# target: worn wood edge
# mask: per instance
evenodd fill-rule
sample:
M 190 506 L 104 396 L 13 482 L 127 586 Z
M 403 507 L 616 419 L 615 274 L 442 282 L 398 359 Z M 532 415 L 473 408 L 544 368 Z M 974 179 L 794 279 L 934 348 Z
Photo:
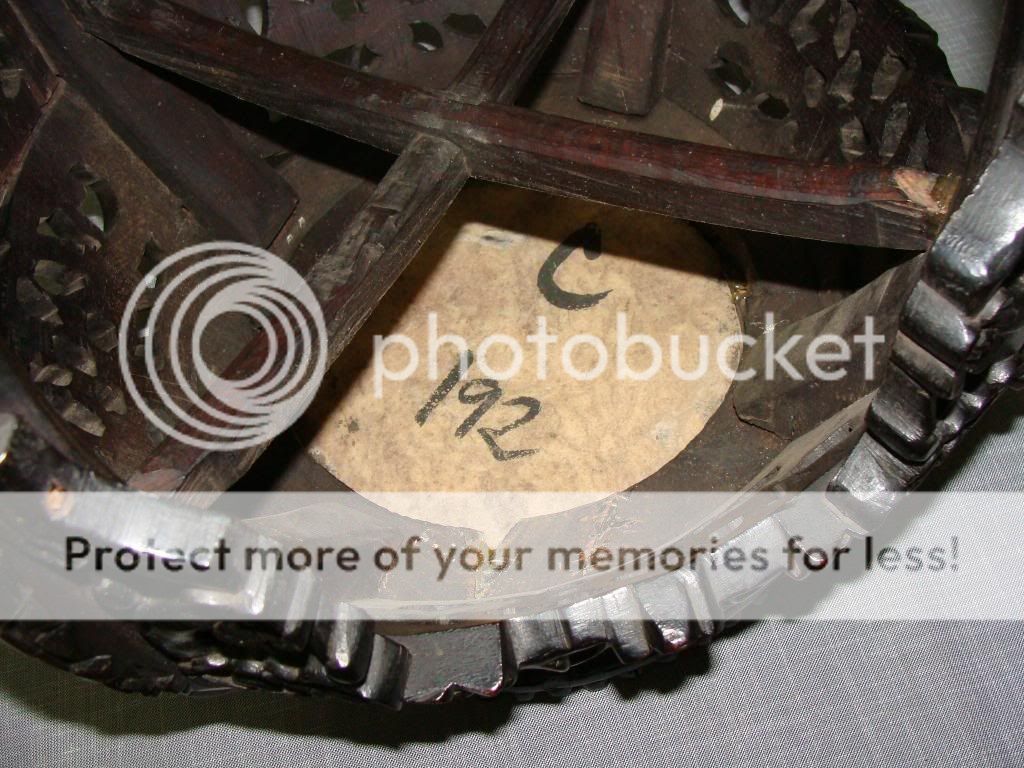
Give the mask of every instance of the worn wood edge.
M 474 177 L 726 226 L 827 241 L 913 250 L 928 248 L 936 230 L 935 214 L 908 197 L 895 179 L 897 173 L 933 176 L 925 171 L 864 166 L 823 166 L 637 134 L 508 106 L 466 104 L 441 94 L 374 78 L 272 43 L 210 20 L 162 0 L 143 5 L 135 0 L 73 0 L 90 30 L 132 54 L 214 88 L 397 154 L 416 134 L 427 133 L 453 142 L 467 154 Z M 270 78 L 270 71 L 291 73 L 292 88 L 281 94 Z M 169 47 L 164 35 L 185 42 Z

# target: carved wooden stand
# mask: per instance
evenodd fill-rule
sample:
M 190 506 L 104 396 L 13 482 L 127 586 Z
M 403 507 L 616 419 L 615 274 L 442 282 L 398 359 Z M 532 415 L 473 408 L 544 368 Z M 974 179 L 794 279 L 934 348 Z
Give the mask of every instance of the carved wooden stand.
M 117 300 L 139 275 L 126 261 L 124 274 L 101 266 L 98 257 L 158 259 L 163 245 L 209 232 L 286 250 L 311 206 L 346 223 L 323 236 L 305 266 L 328 322 L 330 361 L 339 357 L 469 179 L 474 178 L 673 216 L 724 228 L 876 248 L 929 252 L 924 264 L 910 262 L 870 287 L 863 301 L 886 305 L 899 334 L 880 395 L 849 390 L 810 413 L 840 414 L 815 433 L 818 446 L 840 432 L 853 435 L 825 451 L 786 452 L 751 481 L 752 487 L 801 487 L 837 466 L 860 441 L 833 482 L 856 501 L 821 524 L 840 537 L 870 529 L 887 511 L 888 493 L 914 485 L 1018 373 L 1020 347 L 1022 122 L 1017 102 L 1024 82 L 1024 2 L 1009 1 L 999 61 L 986 104 L 951 85 L 930 32 L 893 3 L 813 0 L 655 0 L 642 4 L 596 0 L 578 85 L 581 102 L 625 115 L 647 115 L 663 100 L 685 105 L 728 140 L 761 153 L 695 144 L 514 106 L 573 7 L 573 0 L 509 0 L 501 6 L 465 62 L 455 55 L 413 84 L 366 73 L 381 55 L 364 42 L 338 49 L 326 60 L 227 24 L 238 3 L 194 0 L 187 5 L 155 0 L 13 0 L 0 7 L 2 116 L 0 206 L 6 217 L 6 336 L 20 364 L 5 370 L 6 412 L 18 414 L 15 458 L 2 469 L 11 485 L 87 487 L 123 481 L 136 489 L 189 492 L 225 490 L 241 478 L 267 446 L 236 453 L 205 452 L 170 440 L 139 442 L 146 422 L 127 408 L 113 372 L 96 363 L 113 350 Z M 638 586 L 632 595 L 651 615 L 650 623 L 616 621 L 607 595 L 533 619 L 394 639 L 342 606 L 336 621 L 296 627 L 119 625 L 110 631 L 84 625 L 7 625 L 5 636 L 26 650 L 123 689 L 193 691 L 229 685 L 261 685 L 313 693 L 333 692 L 390 703 L 439 700 L 455 690 L 491 696 L 503 689 L 563 691 L 594 682 L 713 637 L 719 627 L 699 620 L 702 603 L 732 598 L 689 573 Z M 252 104 L 399 156 L 379 184 L 336 201 L 299 194 L 258 155 L 271 156 L 280 148 L 263 133 L 240 131 L 196 95 L 195 83 L 237 98 L 231 105 L 252 120 Z M 269 344 L 266 335 L 250 335 L 227 359 L 223 375 L 240 378 L 261 366 Z M 404 17 L 397 3 L 390 11 L 425 51 L 438 48 L 437 27 Z M 786 539 L 782 515 L 740 535 Z M 114 218 L 129 215 L 112 190 L 151 218 L 114 229 Z M 451 28 L 480 34 L 470 15 L 451 13 Z M 756 392 L 735 393 L 755 422 Z M 572 659 L 581 647 L 602 651 L 581 667 Z M 713 421 L 706 442 L 735 434 Z M 263 24 L 275 25 L 274 3 L 263 4 Z M 694 616 L 691 622 L 659 621 L 658 614 Z M 103 216 L 89 216 L 85 200 L 97 200 Z M 444 69 L 461 67 L 449 86 Z

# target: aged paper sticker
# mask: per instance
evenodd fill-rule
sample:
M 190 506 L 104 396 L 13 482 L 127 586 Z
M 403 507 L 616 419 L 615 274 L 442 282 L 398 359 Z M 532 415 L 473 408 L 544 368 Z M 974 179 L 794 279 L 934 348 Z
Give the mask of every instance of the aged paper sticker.
M 494 185 L 472 184 L 464 192 L 331 374 L 310 417 L 322 424 L 309 450 L 316 460 L 354 490 L 382 503 L 402 504 L 387 492 L 420 491 L 506 492 L 559 491 L 595 498 L 631 487 L 669 462 L 694 438 L 724 399 L 730 380 L 715 362 L 716 351 L 728 336 L 740 333 L 739 320 L 716 253 L 693 227 L 681 221 Z M 447 503 L 429 513 L 420 508 L 394 511 L 442 523 L 505 531 L 515 520 L 500 512 L 493 521 Z M 663 365 L 648 381 L 619 376 L 620 354 L 636 376 L 649 371 L 656 355 L 645 343 L 621 344 L 622 339 L 639 334 L 649 335 L 660 347 Z M 464 376 L 459 378 L 460 349 L 453 343 L 439 344 L 432 377 L 432 337 L 462 337 L 473 358 Z M 683 380 L 671 370 L 672 357 L 681 371 L 699 369 L 701 335 L 711 353 L 707 372 L 692 381 Z M 512 518 L 560 511 L 541 507 L 516 512 Z M 545 346 L 535 340 L 542 322 L 550 340 Z M 608 354 L 603 374 L 595 375 L 601 362 L 600 341 Z M 382 339 L 399 334 L 406 338 L 401 343 Z

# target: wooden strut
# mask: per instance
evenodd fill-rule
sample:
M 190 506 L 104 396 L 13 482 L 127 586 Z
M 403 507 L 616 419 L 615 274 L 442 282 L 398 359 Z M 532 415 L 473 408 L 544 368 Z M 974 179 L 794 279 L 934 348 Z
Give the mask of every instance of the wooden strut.
M 165 0 L 69 0 L 81 12 L 86 28 L 125 52 L 213 88 L 398 155 L 420 133 L 447 140 L 464 151 L 472 177 L 718 225 L 826 241 L 914 250 L 928 248 L 944 210 L 933 175 L 917 170 L 860 165 L 818 165 L 634 133 L 495 103 L 466 103 L 450 94 L 424 90 L 354 71 L 204 17 Z
M 927 246 L 944 207 L 934 198 L 937 177 L 920 171 L 862 166 L 821 166 L 622 131 L 507 106 L 518 93 L 572 5 L 572 0 L 511 0 L 505 3 L 456 83 L 446 92 L 426 91 L 350 70 L 217 22 L 164 0 L 72 0 L 88 30 L 125 52 L 213 88 L 402 156 L 334 247 L 317 261 L 308 279 L 323 304 L 329 328 L 329 364 L 337 358 L 409 262 L 469 177 L 722 225 L 816 239 L 918 250 Z M 141 490 L 220 491 L 241 477 L 263 450 L 263 446 L 240 452 L 208 452 L 169 439 L 159 446 L 131 482 Z M 235 379 L 256 371 L 265 359 L 268 338 L 256 338 L 222 374 Z
M 191 98 L 178 86 L 155 78 L 138 66 L 124 66 L 123 56 L 81 30 L 67 12 L 62 0 L 4 0 L 23 17 L 45 47 L 61 77 L 86 98 L 125 141 L 202 222 L 231 237 L 262 246 L 268 245 L 296 206 L 295 193 L 277 173 L 236 145 L 223 120 L 211 108 Z M 234 194 L 239 188 L 252 191 L 247 195 Z
M 585 103 L 624 114 L 647 115 L 660 97 L 661 73 L 665 57 L 673 0 L 648 0 L 639 4 L 628 0 L 596 0 L 586 58 L 581 80 L 579 99 Z
M 322 304 L 328 332 L 328 366 L 336 360 L 413 258 L 471 175 L 465 157 L 455 145 L 443 139 L 421 134 L 414 137 L 337 242 L 319 258 L 306 278 Z M 510 102 L 516 97 L 573 4 L 573 0 L 516 0 L 504 4 L 450 90 L 466 100 Z M 130 482 L 135 489 L 153 491 L 175 491 L 186 496 L 221 490 L 239 480 L 263 452 L 265 445 L 236 452 L 207 452 L 168 438 L 160 445 Z M 264 362 L 269 349 L 267 334 L 258 334 L 221 375 L 237 379 L 254 374 Z

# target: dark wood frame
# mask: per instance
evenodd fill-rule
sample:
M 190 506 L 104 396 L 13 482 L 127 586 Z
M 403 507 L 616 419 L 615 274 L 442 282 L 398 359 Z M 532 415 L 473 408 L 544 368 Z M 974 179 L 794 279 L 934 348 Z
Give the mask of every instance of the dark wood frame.
M 943 220 L 958 180 L 908 168 L 821 165 L 707 146 L 609 128 L 510 106 L 571 8 L 572 0 L 518 0 L 506 2 L 453 86 L 444 91 L 428 91 L 348 69 L 210 19 L 166 0 L 69 0 L 87 30 L 124 52 L 206 86 L 401 156 L 365 206 L 308 275 L 323 305 L 329 333 L 329 363 L 337 358 L 409 262 L 469 177 L 720 225 L 819 240 L 911 250 L 927 248 Z M 224 490 L 249 469 L 264 447 L 233 453 L 206 452 L 168 439 L 153 453 L 131 482 L 139 489 L 186 492 Z M 263 363 L 268 339 L 256 337 L 224 373 L 239 377 Z M 638 78 L 657 78 L 657 66 L 637 67 Z M 659 34 L 646 34 L 647 45 L 660 45 Z M 588 82 L 601 75 L 592 66 Z

